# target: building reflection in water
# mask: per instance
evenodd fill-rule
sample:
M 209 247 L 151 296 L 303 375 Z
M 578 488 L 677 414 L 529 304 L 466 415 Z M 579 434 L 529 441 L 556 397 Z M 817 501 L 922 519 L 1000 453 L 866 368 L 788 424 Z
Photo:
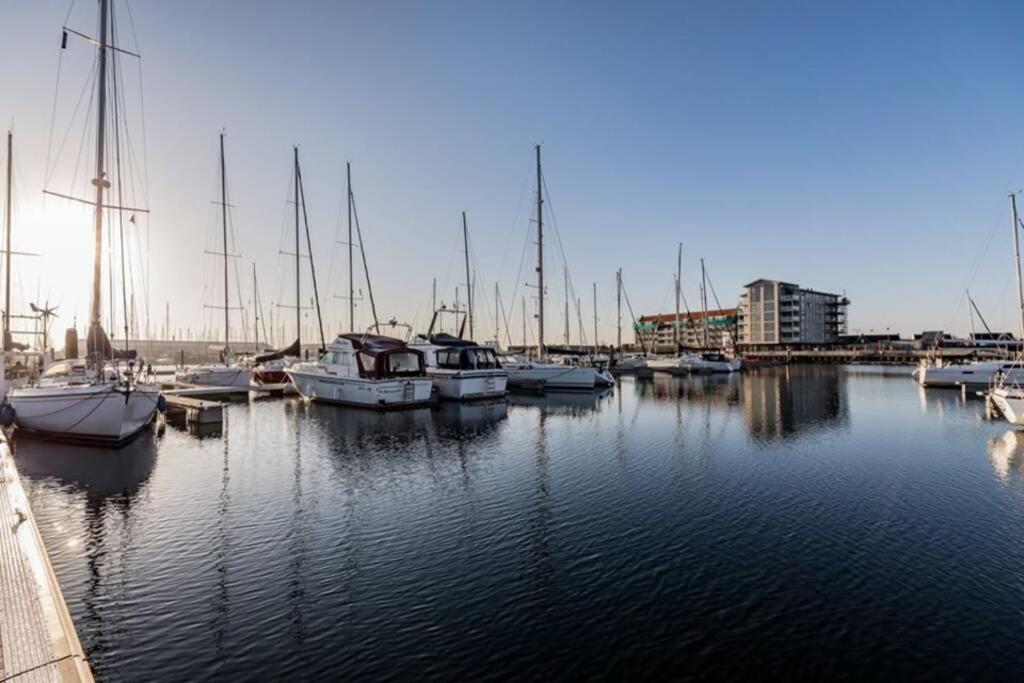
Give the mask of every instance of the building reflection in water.
M 831 428 L 849 421 L 845 384 L 841 369 L 834 366 L 816 365 L 795 365 L 753 370 L 735 374 L 676 376 L 656 374 L 653 380 L 634 383 L 637 399 L 674 404 L 679 412 L 677 419 L 699 406 L 709 421 L 712 407 L 741 410 L 749 434 L 757 438 L 774 440 L 788 438 L 806 430 L 827 427 Z
M 833 428 L 849 420 L 844 379 L 840 368 L 827 365 L 788 365 L 782 367 L 746 373 L 742 378 L 741 397 L 745 418 L 751 435 L 769 439 L 781 439 L 793 436 L 808 429 Z

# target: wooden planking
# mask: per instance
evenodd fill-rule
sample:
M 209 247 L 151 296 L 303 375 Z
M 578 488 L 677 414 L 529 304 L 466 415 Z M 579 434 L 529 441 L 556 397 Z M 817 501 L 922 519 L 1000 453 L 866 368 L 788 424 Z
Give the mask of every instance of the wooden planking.
M 30 509 L 6 439 L 0 435 L 0 606 L 0 649 L 2 677 L 4 681 L 46 682 L 53 681 L 92 681 L 92 675 Z

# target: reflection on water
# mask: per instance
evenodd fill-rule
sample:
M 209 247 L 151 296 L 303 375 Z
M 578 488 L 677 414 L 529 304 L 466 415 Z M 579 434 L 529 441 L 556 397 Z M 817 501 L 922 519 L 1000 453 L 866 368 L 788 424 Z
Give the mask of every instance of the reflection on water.
M 849 419 L 845 387 L 846 378 L 836 366 L 813 366 L 784 366 L 771 372 L 751 372 L 742 376 L 741 399 L 748 428 L 751 434 L 770 439 L 787 438 L 807 429 L 835 428 Z
M 461 678 L 650 677 L 816 677 L 909 677 L 927 668 L 960 678 L 983 677 L 994 669 L 1014 680 L 1024 674 L 1014 650 L 1024 598 L 1014 580 L 1024 563 L 1024 487 L 1003 484 L 1022 470 L 1022 434 L 980 419 L 981 402 L 960 400 L 957 392 L 919 394 L 911 379 L 796 365 L 725 376 L 622 378 L 612 391 L 510 396 L 508 402 L 450 404 L 397 412 L 360 411 L 288 399 L 229 405 L 221 435 L 200 439 L 174 428 L 113 451 L 25 441 L 14 446 L 17 463 L 84 645 L 100 679 L 334 679 Z
M 987 451 L 994 471 L 1000 479 L 1006 481 L 1012 471 L 1019 473 L 1024 470 L 1024 431 L 1010 429 L 1001 435 L 990 437 L 987 446 Z

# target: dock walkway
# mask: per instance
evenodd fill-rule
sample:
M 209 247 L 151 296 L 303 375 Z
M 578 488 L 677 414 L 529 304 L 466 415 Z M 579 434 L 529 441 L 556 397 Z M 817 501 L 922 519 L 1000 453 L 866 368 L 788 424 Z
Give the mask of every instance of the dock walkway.
M 93 681 L 92 675 L 30 509 L 7 441 L 0 433 L 0 681 L 16 683 L 63 681 Z

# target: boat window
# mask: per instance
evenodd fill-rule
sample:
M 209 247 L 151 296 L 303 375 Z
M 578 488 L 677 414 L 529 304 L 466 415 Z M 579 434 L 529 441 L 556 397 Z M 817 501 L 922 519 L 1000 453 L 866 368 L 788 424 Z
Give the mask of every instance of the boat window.
M 498 365 L 497 359 L 495 353 L 490 349 L 478 349 L 475 351 L 476 357 L 476 367 L 480 369 L 496 369 Z
M 418 354 L 411 352 L 395 352 L 387 355 L 387 369 L 390 376 L 413 374 L 419 375 L 420 369 L 420 358 Z
M 366 353 L 360 352 L 359 355 L 359 359 L 363 369 L 366 374 L 371 376 L 375 373 L 376 358 Z
M 460 369 L 460 351 L 458 350 L 443 349 L 436 352 L 436 362 L 438 367 L 452 369 Z

